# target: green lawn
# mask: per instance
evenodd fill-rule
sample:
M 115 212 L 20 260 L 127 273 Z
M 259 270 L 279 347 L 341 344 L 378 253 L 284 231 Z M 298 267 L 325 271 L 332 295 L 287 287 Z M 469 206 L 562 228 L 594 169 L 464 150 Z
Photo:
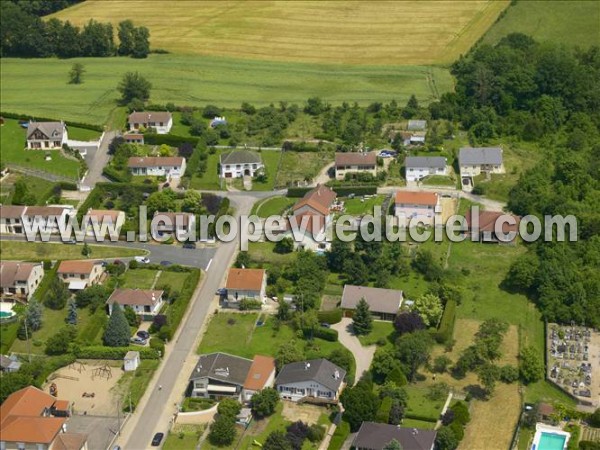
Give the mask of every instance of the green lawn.
M 273 197 L 268 199 L 259 201 L 254 205 L 252 209 L 251 214 L 255 214 L 262 218 L 266 218 L 270 216 L 277 215 L 281 215 L 287 210 L 295 203 L 295 199 L 293 199 L 286 197 Z
M 32 59 L 2 58 L 1 110 L 104 125 L 116 108 L 119 95 L 116 88 L 124 73 L 130 71 L 140 71 L 152 84 L 151 102 L 158 103 L 172 102 L 179 105 L 201 106 L 209 103 L 224 107 L 238 107 L 244 101 L 261 106 L 280 101 L 302 104 L 310 96 L 319 96 L 333 105 L 348 101 L 366 105 L 375 101 L 388 102 L 394 98 L 400 104 L 405 104 L 411 94 L 415 94 L 421 103 L 426 104 L 438 96 L 453 89 L 451 76 L 446 68 L 425 66 L 349 66 L 345 65 L 258 61 L 225 57 L 164 54 L 141 59 L 121 57 L 107 58 Z M 84 82 L 78 85 L 68 84 L 68 73 L 73 63 L 82 63 L 86 70 Z
M 199 440 L 199 436 L 202 432 L 204 428 L 202 425 L 197 425 L 185 424 L 183 425 L 176 425 L 175 430 L 169 432 L 162 448 L 166 450 L 195 450 Z
M 373 321 L 373 328 L 371 332 L 367 335 L 362 335 L 358 337 L 362 345 L 365 346 L 377 344 L 380 339 L 385 339 L 388 343 L 390 338 L 394 331 L 393 323 L 385 321 Z
M 264 164 L 265 164 L 265 169 L 267 176 L 267 181 L 263 183 L 253 181 L 252 186 L 252 190 L 259 191 L 266 191 L 273 190 L 277 177 L 278 169 L 281 157 L 282 157 L 282 152 L 278 151 L 263 150 L 260 154 Z
M 218 167 L 220 155 L 220 151 L 218 149 L 216 153 L 208 155 L 206 172 L 201 176 L 194 174 L 191 179 L 190 188 L 202 190 L 220 190 L 221 188 L 219 178 Z
M 149 269 L 131 269 L 126 272 L 122 277 L 122 281 L 118 286 L 122 288 L 127 288 L 150 289 L 154 283 L 154 281 L 158 272 L 157 270 Z
M 549 41 L 561 45 L 570 45 L 584 47 L 595 45 L 600 45 L 600 34 L 597 27 L 600 22 L 600 3 L 596 1 L 584 1 L 580 0 L 560 1 L 556 0 L 548 1 L 541 0 L 537 1 L 519 1 L 508 8 L 505 15 L 495 24 L 489 30 L 484 36 L 483 43 L 495 43 L 508 34 L 516 32 L 527 34 L 540 41 Z
M 342 199 L 344 202 L 344 214 L 357 215 L 373 214 L 375 206 L 381 205 L 384 201 L 386 197 L 385 195 L 376 195 L 368 198 L 362 198 Z
M 68 245 L 60 243 L 53 243 L 6 241 L 0 241 L 0 255 L 2 259 L 17 260 L 38 261 L 48 259 L 54 260 L 85 259 L 81 254 L 82 248 L 82 244 L 72 245 Z M 130 257 L 147 254 L 146 250 L 117 247 L 94 245 L 89 245 L 92 251 L 91 258 L 96 259 L 126 257 Z
M 430 429 L 434 429 L 436 422 L 405 418 L 402 422 L 400 426 L 407 428 Z
M 275 244 L 274 242 L 249 242 L 248 251 L 250 258 L 253 262 L 260 263 L 274 264 L 279 265 L 291 262 L 295 258 L 295 253 L 280 254 L 274 252 Z
M 19 174 L 11 174 L 1 186 L 2 196 L 6 196 L 6 199 L 2 200 L 2 204 L 10 204 L 12 200 L 12 196 L 14 193 L 14 183 L 20 179 L 24 179 L 26 183 L 29 195 L 30 193 L 36 200 L 31 204 L 40 205 L 45 205 L 47 200 L 53 195 L 53 188 L 55 187 L 55 183 L 48 181 L 44 179 L 32 176 L 27 176 Z
M 175 290 L 180 291 L 184 281 L 191 275 L 186 272 L 178 272 L 162 271 L 156 284 L 157 287 L 161 286 L 166 284 L 171 286 Z
M 334 161 L 334 153 L 330 152 L 299 152 L 287 151 L 282 154 L 280 169 L 277 175 L 277 180 L 275 184 L 277 188 L 287 187 L 293 183 L 307 180 L 311 180 L 318 175 L 321 170 L 328 164 Z
M 88 141 L 92 141 L 99 140 L 102 133 L 97 131 L 83 128 L 68 126 L 68 135 L 69 139 L 75 140 Z
M 117 384 L 122 396 L 122 403 L 125 411 L 129 408 L 129 400 L 131 397 L 131 403 L 134 411 L 135 410 L 149 383 L 160 363 L 158 360 L 142 360 L 136 371 L 132 372 L 125 372 L 119 380 Z
M 25 150 L 26 140 L 26 130 L 20 127 L 17 120 L 11 119 L 5 119 L 5 123 L 0 129 L 0 146 L 2 150 L 0 153 L 0 160 L 6 164 L 12 164 L 59 175 L 71 178 L 75 181 L 78 177 L 79 165 L 77 161 L 61 156 L 60 151 L 50 150 L 46 151 L 30 150 Z M 52 158 L 50 161 L 45 161 L 46 154 L 50 154 Z M 6 111 L 3 101 L 1 107 L 3 111 Z M 2 96 L 4 96 L 4 86 L 2 86 Z M 19 112 L 28 113 L 30 111 L 22 110 Z M 3 84 L 4 82 L 4 71 L 3 73 Z
M 438 175 L 430 175 L 432 176 L 425 177 L 422 181 L 423 185 L 438 186 L 454 186 L 457 182 L 450 177 Z
M 572 398 L 549 381 L 543 380 L 526 386 L 524 400 L 531 403 L 542 402 L 551 402 L 558 401 L 570 407 L 575 407 L 576 403 Z
M 431 418 L 431 420 L 437 420 L 446 400 L 432 401 L 427 397 L 428 389 L 411 384 L 404 386 L 404 387 L 408 395 L 408 402 L 405 413 L 407 415 L 415 414 L 419 416 Z

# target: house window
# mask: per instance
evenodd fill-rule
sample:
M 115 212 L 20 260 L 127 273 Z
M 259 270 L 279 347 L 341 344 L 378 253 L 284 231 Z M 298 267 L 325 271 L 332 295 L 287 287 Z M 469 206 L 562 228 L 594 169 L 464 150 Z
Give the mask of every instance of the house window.
M 159 122 L 159 126 L 163 126 L 163 122 Z
M 144 312 L 151 312 L 151 310 L 150 306 L 146 305 L 144 305 Z
M 84 280 L 85 279 L 85 275 L 83 274 L 81 274 L 80 277 L 81 280 Z
M 61 143 L 60 145 L 60 141 L 54 141 L 54 146 L 56 147 L 60 147 Z

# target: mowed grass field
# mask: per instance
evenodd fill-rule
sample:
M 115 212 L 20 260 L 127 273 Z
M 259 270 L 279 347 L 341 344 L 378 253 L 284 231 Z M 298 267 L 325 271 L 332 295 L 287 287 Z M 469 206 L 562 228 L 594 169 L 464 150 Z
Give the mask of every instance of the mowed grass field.
M 366 105 L 376 101 L 388 102 L 394 99 L 403 105 L 413 93 L 424 104 L 453 89 L 453 81 L 447 69 L 441 67 L 419 66 L 352 66 L 336 64 L 319 64 L 246 60 L 226 57 L 162 54 L 139 60 L 124 57 L 59 59 L 24 59 L 2 58 L 0 93 L 0 110 L 103 125 L 116 108 L 119 94 L 116 89 L 124 73 L 137 70 L 152 83 L 151 102 L 162 103 L 172 102 L 178 105 L 199 106 L 213 104 L 223 107 L 238 108 L 244 100 L 260 107 L 283 100 L 301 105 L 311 96 L 318 96 L 333 104 L 340 104 L 345 101 Z M 68 84 L 68 73 L 75 62 L 83 63 L 86 71 L 83 83 L 79 85 Z
M 492 26 L 484 38 L 484 42 L 493 44 L 497 42 L 503 37 L 512 32 L 520 32 L 530 35 L 537 40 L 584 47 L 595 45 L 600 45 L 600 2 L 591 0 L 547 1 L 527 1 L 521 0 L 509 8 L 504 16 L 497 23 Z
M 293 1 L 222 1 L 218 2 L 200 1 L 90 0 L 52 15 L 82 27 L 91 18 L 116 25 L 126 18 L 150 29 L 152 47 L 180 54 L 213 55 L 262 60 L 375 65 L 387 64 L 394 65 L 450 63 L 468 50 L 485 32 L 508 5 L 509 1 L 404 1 L 400 2 L 378 1 Z

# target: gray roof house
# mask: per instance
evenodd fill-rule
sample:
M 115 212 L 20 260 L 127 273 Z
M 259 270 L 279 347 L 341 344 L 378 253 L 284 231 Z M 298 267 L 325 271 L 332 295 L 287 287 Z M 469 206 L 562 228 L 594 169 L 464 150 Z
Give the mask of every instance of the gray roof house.
M 341 307 L 346 317 L 352 317 L 354 311 L 360 300 L 364 298 L 369 305 L 372 315 L 382 320 L 394 320 L 403 301 L 403 292 L 399 290 L 377 288 L 349 285 L 345 285 L 342 296 Z
M 35 122 L 31 121 L 28 125 L 26 134 L 27 146 L 28 149 L 52 149 L 61 148 L 68 140 L 67 128 L 64 122 Z
M 381 423 L 367 422 L 363 422 L 351 446 L 357 450 L 381 450 L 394 439 L 399 442 L 403 450 L 433 450 L 437 433 L 435 430 L 427 430 L 415 428 L 404 428 Z
M 462 147 L 459 152 L 459 161 L 460 165 L 499 165 L 503 163 L 502 150 L 500 147 L 484 147 L 478 148 Z
M 235 178 L 245 176 L 254 176 L 258 170 L 263 169 L 264 165 L 260 154 L 252 151 L 242 150 L 231 151 L 220 155 L 220 173 L 222 178 Z
M 281 398 L 296 402 L 302 400 L 309 402 L 320 403 L 336 403 L 343 386 L 343 381 L 346 374 L 345 370 L 325 359 L 318 359 L 314 360 L 304 361 L 287 364 L 282 368 L 275 381 L 275 388 L 279 393 Z
M 419 168 L 442 169 L 446 169 L 447 159 L 443 157 L 431 157 L 413 156 L 409 156 L 405 158 L 405 168 Z
M 19 370 L 21 366 L 21 363 L 15 355 L 8 356 L 0 355 L 0 370 L 3 372 L 15 372 Z
M 427 121 L 425 120 L 408 120 L 407 130 L 412 131 L 423 131 L 426 129 L 427 125 Z
M 248 359 L 221 352 L 201 355 L 189 378 L 188 396 L 218 399 L 228 397 L 239 398 L 253 361 Z

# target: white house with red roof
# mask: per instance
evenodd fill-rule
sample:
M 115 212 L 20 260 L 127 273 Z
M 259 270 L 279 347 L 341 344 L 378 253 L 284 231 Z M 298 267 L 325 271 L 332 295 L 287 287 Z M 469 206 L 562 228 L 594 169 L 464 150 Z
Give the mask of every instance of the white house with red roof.
M 148 129 L 155 129 L 157 134 L 167 134 L 171 129 L 173 124 L 171 112 L 166 111 L 145 111 L 141 112 L 134 112 L 129 115 L 128 119 L 129 131 L 138 131 L 143 128 Z
M 240 300 L 246 299 L 250 299 L 262 301 L 266 297 L 267 276 L 266 271 L 262 269 L 231 268 L 229 271 L 226 284 L 227 294 L 227 301 L 229 306 L 236 306 Z
M 395 214 L 398 218 L 400 226 L 409 227 L 414 227 L 419 225 L 423 225 L 427 226 L 434 225 L 435 216 L 441 214 L 441 208 L 439 195 L 435 192 L 413 191 L 398 191 L 395 196 Z
M 59 266 L 57 272 L 58 277 L 65 283 L 67 283 L 69 290 L 82 290 L 89 286 L 100 283 L 102 276 L 104 273 L 104 268 L 100 261 L 88 260 L 71 260 L 67 261 L 62 261 Z
M 114 290 L 106 303 L 108 307 L 108 313 L 110 316 L 114 304 L 117 303 L 123 308 L 127 306 L 131 308 L 144 320 L 151 320 L 162 310 L 164 290 L 142 289 L 137 289 L 119 288 Z

